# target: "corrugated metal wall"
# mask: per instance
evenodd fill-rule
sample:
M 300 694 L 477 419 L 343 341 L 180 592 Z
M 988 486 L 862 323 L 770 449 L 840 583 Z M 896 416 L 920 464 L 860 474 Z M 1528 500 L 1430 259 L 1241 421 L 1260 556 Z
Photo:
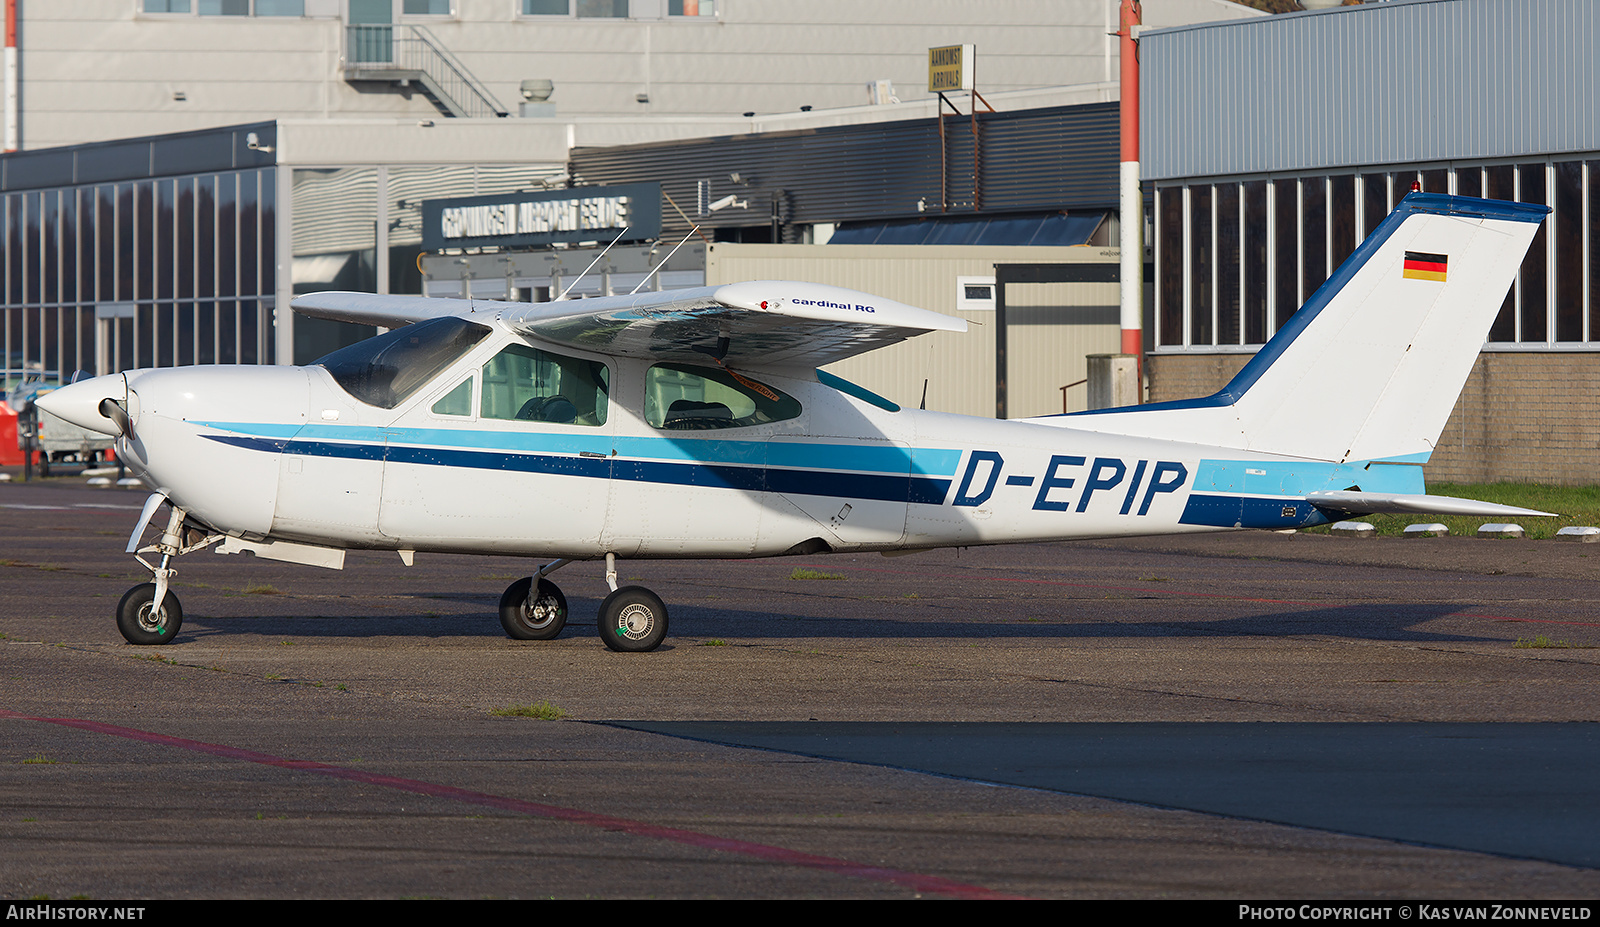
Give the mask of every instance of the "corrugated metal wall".
M 1145 180 L 1600 149 L 1600 5 L 1588 0 L 1393 0 L 1384 3 L 1148 32 L 1141 37 L 1141 160 Z
M 277 131 L 277 122 L 260 122 L 160 136 L 149 136 L 63 148 L 49 148 L 0 154 L 0 189 L 11 191 L 173 176 L 274 166 Z M 256 135 L 259 148 L 248 148 L 247 138 Z
M 733 194 L 748 202 L 748 209 L 726 208 L 703 221 L 709 228 L 768 224 L 776 195 L 784 225 L 941 215 L 941 195 L 951 214 L 1114 208 L 1117 201 L 1118 106 L 1111 103 L 979 115 L 980 156 L 974 190 L 973 132 L 970 118 L 948 118 L 942 193 L 939 121 L 927 119 L 617 147 L 574 149 L 570 166 L 576 180 L 587 185 L 660 180 L 665 194 L 688 214 L 694 215 L 699 180 L 709 181 L 711 201 Z M 689 227 L 669 204 L 663 204 L 664 235 L 685 234 Z M 729 178 L 734 172 L 747 182 L 735 185 Z
M 1121 253 L 1113 248 L 983 247 L 923 245 L 827 245 L 807 246 L 717 243 L 707 248 L 706 281 L 708 285 L 763 279 L 803 280 L 846 287 L 972 321 L 968 333 L 935 332 L 830 365 L 829 370 L 907 407 L 917 408 L 927 379 L 927 409 L 989 417 L 995 414 L 995 312 L 958 310 L 958 276 L 994 277 L 996 263 L 1094 263 L 1117 267 Z M 1091 283 L 1010 285 L 1007 289 L 1009 414 L 1014 418 L 1063 412 L 1061 387 L 1086 377 L 1086 355 L 1120 351 L 1119 284 Z M 1075 412 L 1086 408 L 1086 386 L 1067 389 L 1067 408 Z

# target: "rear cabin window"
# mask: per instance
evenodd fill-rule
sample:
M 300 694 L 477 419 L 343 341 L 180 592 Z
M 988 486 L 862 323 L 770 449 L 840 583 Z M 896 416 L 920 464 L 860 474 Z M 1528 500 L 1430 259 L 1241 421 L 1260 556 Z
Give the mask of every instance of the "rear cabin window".
M 770 386 L 727 369 L 673 364 L 651 366 L 646 378 L 645 417 L 650 426 L 666 430 L 709 430 L 744 427 L 791 419 L 801 415 L 801 405 L 796 399 Z
M 510 345 L 482 367 L 481 418 L 599 427 L 606 422 L 609 375 L 608 368 L 600 362 L 555 354 L 523 345 Z
M 362 402 L 385 409 L 393 409 L 461 357 L 491 332 L 487 327 L 455 317 L 445 317 L 406 326 L 333 352 L 312 363 L 326 368 L 342 388 Z

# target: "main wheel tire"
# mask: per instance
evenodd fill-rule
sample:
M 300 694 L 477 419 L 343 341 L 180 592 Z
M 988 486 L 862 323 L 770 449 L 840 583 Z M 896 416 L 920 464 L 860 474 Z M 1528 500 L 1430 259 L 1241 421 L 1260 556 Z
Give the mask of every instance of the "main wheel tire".
M 119 602 L 117 613 L 118 629 L 129 643 L 135 645 L 160 645 L 168 643 L 175 637 L 181 627 L 183 618 L 181 604 L 170 588 L 165 596 L 159 613 L 152 613 L 156 586 L 150 582 L 129 589 Z
M 665 638 L 668 628 L 668 612 L 662 600 L 647 589 L 637 586 L 625 586 L 611 593 L 603 602 L 599 612 L 598 625 L 601 638 L 609 649 L 620 652 L 647 652 L 656 649 Z
M 530 608 L 528 600 L 532 578 L 524 578 L 510 585 L 502 596 L 499 608 L 500 620 L 509 637 L 520 640 L 548 640 L 556 638 L 562 631 L 568 615 L 568 606 L 563 594 L 554 583 L 541 578 L 538 583 L 537 595 Z

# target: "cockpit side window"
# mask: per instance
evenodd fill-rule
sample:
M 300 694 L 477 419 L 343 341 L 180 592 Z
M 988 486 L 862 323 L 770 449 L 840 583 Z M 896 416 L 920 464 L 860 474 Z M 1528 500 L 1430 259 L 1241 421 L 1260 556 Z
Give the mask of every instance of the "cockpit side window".
M 471 416 L 472 400 L 473 377 L 469 376 L 449 392 L 434 403 L 431 408 L 433 414 L 443 416 Z
M 666 430 L 705 430 L 744 427 L 791 419 L 800 415 L 802 410 L 799 401 L 772 387 L 727 369 L 675 364 L 662 364 L 651 367 L 646 376 L 645 417 L 650 426 Z
M 362 402 L 385 409 L 393 409 L 471 349 L 490 333 L 489 327 L 454 317 L 445 317 L 409 325 L 333 352 L 312 363 L 326 368 L 343 389 Z
M 481 418 L 590 426 L 600 426 L 606 422 L 609 370 L 600 362 L 559 355 L 523 345 L 512 344 L 503 350 L 482 367 Z

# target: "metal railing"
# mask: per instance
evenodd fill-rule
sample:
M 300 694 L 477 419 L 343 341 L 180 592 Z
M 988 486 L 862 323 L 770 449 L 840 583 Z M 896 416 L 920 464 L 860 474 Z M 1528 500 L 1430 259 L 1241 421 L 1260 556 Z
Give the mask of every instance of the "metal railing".
M 443 111 L 451 116 L 474 118 L 507 117 L 509 113 L 483 84 L 423 26 L 406 24 L 346 26 L 344 65 L 346 80 L 415 80 Z

